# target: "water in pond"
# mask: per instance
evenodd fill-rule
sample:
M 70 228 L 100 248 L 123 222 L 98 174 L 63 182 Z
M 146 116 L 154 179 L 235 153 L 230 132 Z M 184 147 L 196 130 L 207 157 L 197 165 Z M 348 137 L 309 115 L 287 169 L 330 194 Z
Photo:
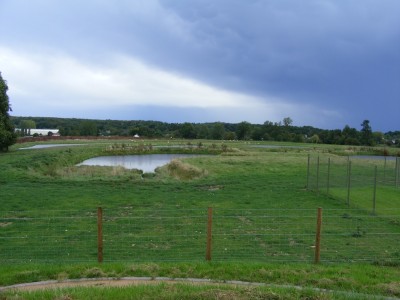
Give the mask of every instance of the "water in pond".
M 127 169 L 137 169 L 141 170 L 145 173 L 149 173 L 154 172 L 156 168 L 164 165 L 168 163 L 172 160 L 177 158 L 181 158 L 194 157 L 199 155 L 185 154 L 152 154 L 150 155 L 135 155 L 113 156 L 102 156 L 89 159 L 82 162 L 77 166 L 121 166 Z
M 41 145 L 36 145 L 28 147 L 19 148 L 19 150 L 34 149 L 41 149 L 57 147 L 62 147 L 77 146 L 81 146 L 85 144 L 39 144 Z
M 386 157 L 386 160 L 396 160 L 396 157 L 392 156 L 381 156 L 365 155 L 353 155 L 355 156 L 350 156 L 350 158 L 362 159 L 379 160 L 385 160 Z
M 280 148 L 287 148 L 300 149 L 307 148 L 303 146 L 299 146 L 283 145 L 252 145 L 249 147 L 258 148 L 265 148 L 269 149 Z

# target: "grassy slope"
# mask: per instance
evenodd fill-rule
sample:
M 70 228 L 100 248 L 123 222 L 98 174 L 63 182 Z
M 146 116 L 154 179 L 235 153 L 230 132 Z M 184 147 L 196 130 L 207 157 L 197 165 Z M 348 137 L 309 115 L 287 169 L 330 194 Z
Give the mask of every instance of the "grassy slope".
M 65 172 L 58 172 L 86 158 L 102 153 L 106 145 L 95 145 L 90 146 L 40 150 L 18 151 L 0 155 L 0 185 L 1 211 L 31 211 L 39 215 L 44 210 L 93 210 L 99 205 L 108 210 L 122 210 L 128 206 L 137 209 L 157 210 L 162 209 L 204 209 L 209 206 L 219 209 L 282 209 L 305 208 L 314 209 L 319 206 L 332 209 L 343 208 L 343 203 L 305 191 L 306 165 L 308 149 L 294 149 L 287 151 L 249 148 L 241 144 L 229 145 L 237 150 L 213 157 L 192 159 L 190 163 L 200 168 L 206 169 L 209 175 L 205 178 L 184 182 L 166 177 L 143 179 L 139 179 L 131 174 L 121 174 L 118 178 L 106 176 L 65 176 Z M 393 287 L 398 286 L 398 270 L 394 268 L 362 265 L 343 266 L 277 265 L 239 264 L 232 263 L 220 264 L 191 264 L 180 263 L 176 265 L 164 264 L 160 265 L 150 264 L 152 272 L 141 270 L 147 269 L 149 265 L 138 266 L 107 264 L 101 267 L 103 273 L 109 276 L 148 275 L 152 276 L 193 277 L 241 280 L 324 287 L 375 293 L 393 294 Z M 63 276 L 70 278 L 85 276 L 86 271 L 94 268 L 86 265 L 40 265 L 11 267 L 3 264 L 0 268 L 2 285 L 12 283 L 52 278 Z M 348 280 L 340 280 L 337 273 L 349 275 Z
M 0 163 L 3 169 L 0 178 L 2 184 L 1 197 L 8 200 L 2 202 L 2 211 L 14 210 L 67 209 L 92 209 L 99 205 L 111 208 L 123 207 L 127 203 L 135 203 L 154 206 L 158 208 L 174 208 L 178 205 L 182 208 L 195 208 L 211 206 L 230 208 L 293 208 L 293 202 L 299 200 L 304 208 L 315 208 L 319 201 L 317 197 L 304 191 L 305 179 L 305 153 L 268 152 L 261 150 L 243 150 L 216 157 L 192 159 L 190 163 L 207 170 L 209 174 L 206 178 L 189 182 L 183 182 L 166 178 L 158 179 L 140 180 L 122 176 L 119 180 L 110 177 L 90 178 L 65 178 L 54 176 L 58 167 L 75 163 L 101 152 L 102 148 L 83 148 L 32 150 L 0 155 Z M 201 187 L 218 186 L 223 187 L 216 191 Z

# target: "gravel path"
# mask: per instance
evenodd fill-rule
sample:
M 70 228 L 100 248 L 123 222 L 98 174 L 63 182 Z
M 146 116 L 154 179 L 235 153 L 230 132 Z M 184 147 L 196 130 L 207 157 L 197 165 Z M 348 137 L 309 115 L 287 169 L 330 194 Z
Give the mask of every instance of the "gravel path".
M 54 280 L 44 281 L 38 282 L 17 284 L 13 285 L 0 287 L 0 292 L 9 290 L 32 291 L 42 289 L 55 289 L 81 286 L 84 287 L 121 287 L 135 285 L 151 285 L 163 283 L 176 284 L 176 283 L 195 284 L 220 285 L 225 285 L 263 287 L 279 288 L 296 289 L 301 290 L 306 289 L 310 289 L 314 291 L 329 294 L 333 293 L 351 297 L 356 297 L 368 299 L 400 300 L 400 298 L 393 297 L 389 297 L 342 291 L 337 291 L 317 288 L 305 287 L 290 285 L 282 285 L 228 280 L 227 281 L 206 279 L 188 278 L 151 277 L 133 277 L 111 278 L 84 278 L 80 279 Z

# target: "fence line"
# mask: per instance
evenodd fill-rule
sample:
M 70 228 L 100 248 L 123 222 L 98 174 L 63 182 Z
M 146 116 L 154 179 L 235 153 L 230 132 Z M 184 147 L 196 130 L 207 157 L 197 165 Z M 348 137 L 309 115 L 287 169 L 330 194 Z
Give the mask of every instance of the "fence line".
M 379 215 L 371 215 L 364 210 L 348 209 L 325 209 L 322 216 L 322 210 L 299 209 L 243 210 L 211 209 L 205 210 L 161 210 L 157 211 L 128 209 L 120 210 L 99 209 L 91 212 L 59 212 L 45 211 L 25 213 L 0 212 L 0 263 L 13 262 L 19 263 L 32 262 L 88 262 L 92 261 L 107 262 L 115 261 L 138 262 L 161 261 L 241 261 L 272 262 L 335 262 L 370 261 L 400 263 L 400 210 L 380 210 Z
M 306 185 L 308 190 L 312 190 L 319 194 L 323 194 L 343 201 L 350 207 L 357 207 L 367 209 L 374 213 L 378 213 L 381 208 L 394 208 L 399 207 L 400 169 L 400 157 L 372 157 L 368 159 L 356 157 L 320 156 L 313 156 L 309 155 L 307 163 L 307 180 Z

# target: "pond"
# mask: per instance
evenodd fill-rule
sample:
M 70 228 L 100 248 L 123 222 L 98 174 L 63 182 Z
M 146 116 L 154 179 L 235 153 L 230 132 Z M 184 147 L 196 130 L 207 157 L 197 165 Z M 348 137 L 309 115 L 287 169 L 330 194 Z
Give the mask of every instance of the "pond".
M 252 145 L 249 147 L 258 148 L 265 148 L 269 149 L 280 148 L 282 149 L 283 148 L 302 149 L 307 148 L 303 146 L 281 145 Z
M 168 164 L 171 160 L 179 158 L 186 158 L 200 156 L 195 154 L 150 154 L 148 155 L 133 155 L 111 156 L 104 156 L 96 157 L 86 160 L 76 166 L 121 166 L 127 169 L 137 169 L 141 170 L 145 173 L 150 173 L 155 172 L 155 168 Z
M 361 159 L 378 160 L 396 160 L 396 157 L 392 156 L 382 156 L 364 155 L 353 155 L 355 156 L 350 156 L 350 158 Z
M 86 144 L 39 144 L 41 145 L 36 145 L 28 147 L 19 148 L 19 150 L 36 149 L 41 149 L 57 147 L 62 147 L 77 146 L 81 146 Z

